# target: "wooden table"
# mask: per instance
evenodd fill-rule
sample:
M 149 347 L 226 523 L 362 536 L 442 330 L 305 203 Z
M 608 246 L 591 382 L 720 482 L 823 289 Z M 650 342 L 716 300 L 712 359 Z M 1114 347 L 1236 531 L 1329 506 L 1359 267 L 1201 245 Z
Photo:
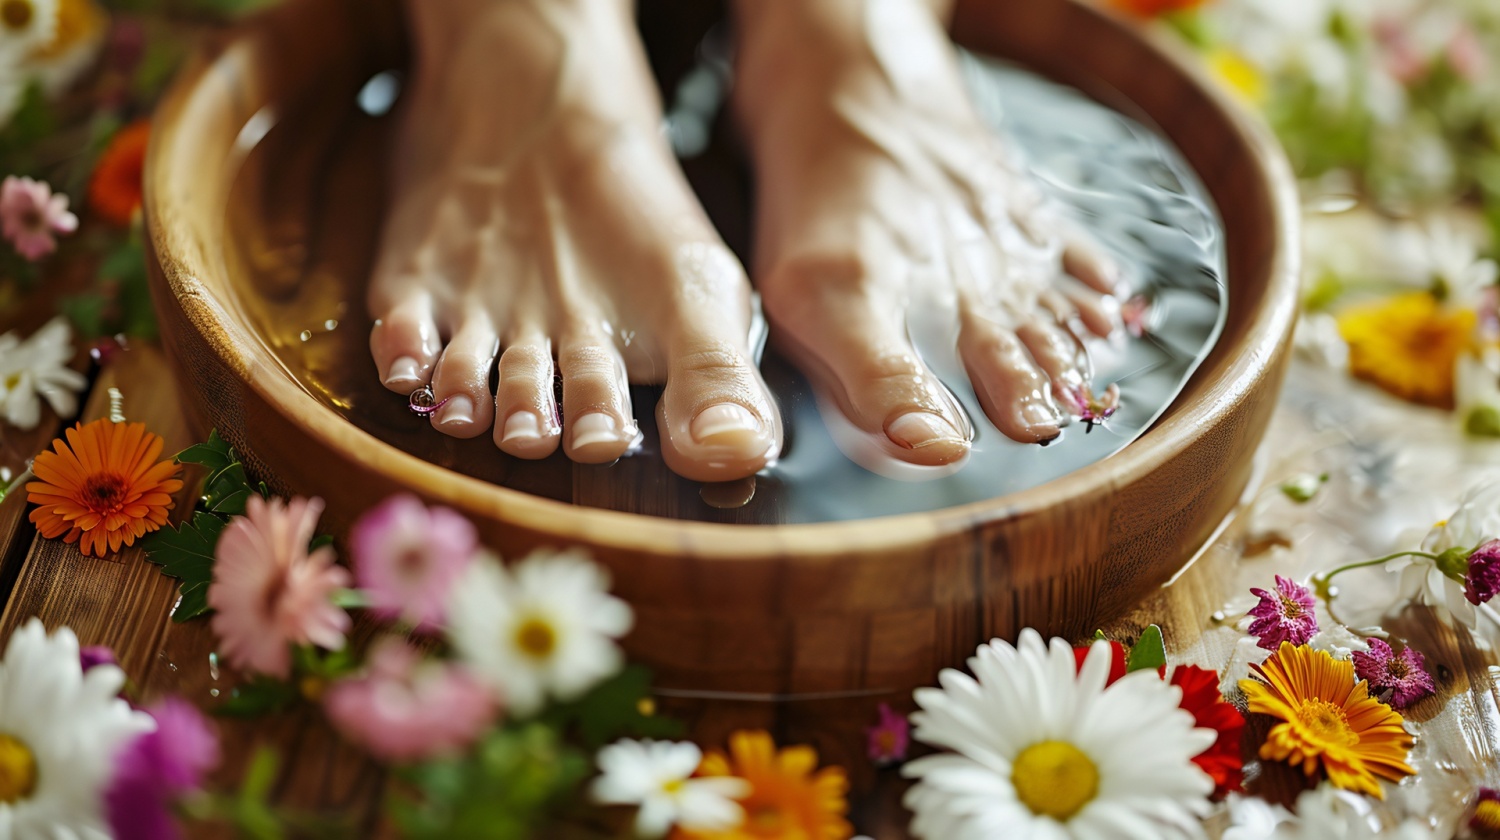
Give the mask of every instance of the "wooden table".
M 1294 372 L 1265 451 L 1263 488 L 1180 578 L 1104 629 L 1111 637 L 1132 638 L 1148 623 L 1161 624 L 1175 659 L 1222 669 L 1234 666 L 1240 634 L 1224 616 L 1246 609 L 1248 585 L 1268 585 L 1273 572 L 1302 575 L 1328 566 L 1327 521 L 1342 521 L 1356 534 L 1362 530 L 1344 509 L 1374 491 L 1338 474 L 1327 490 L 1333 497 L 1299 508 L 1273 489 L 1279 478 L 1362 453 L 1375 461 L 1354 466 L 1389 483 L 1402 469 L 1384 464 L 1359 436 L 1367 433 L 1325 415 L 1342 403 L 1328 388 L 1342 388 L 1415 429 L 1431 448 L 1418 459 L 1437 467 L 1435 451 L 1467 466 L 1500 463 L 1497 450 L 1463 450 L 1441 434 L 1448 421 L 1441 413 L 1401 406 L 1333 373 L 1302 366 Z M 233 675 L 209 662 L 215 644 L 206 619 L 174 624 L 175 583 L 142 557 L 139 547 L 104 559 L 84 557 L 75 547 L 37 537 L 27 519 L 24 492 L 0 502 L 0 576 L 6 599 L 0 630 L 6 635 L 31 616 L 40 616 L 48 626 L 70 625 L 84 644 L 110 645 L 145 699 L 176 693 L 205 708 L 212 708 L 235 685 Z M 1440 627 L 1429 615 L 1412 609 L 1385 619 L 1386 627 L 1419 644 L 1441 684 L 1441 693 L 1414 710 L 1430 760 L 1447 762 L 1448 771 L 1424 779 L 1426 794 L 1449 806 L 1438 815 L 1454 819 L 1475 785 L 1500 783 L 1495 738 L 1500 731 L 1500 704 L 1490 670 L 1495 656 L 1467 633 Z M 259 746 L 272 745 L 285 757 L 276 797 L 285 804 L 350 813 L 363 827 L 360 836 L 374 835 L 385 774 L 330 731 L 310 704 L 291 712 L 257 720 L 222 720 L 220 726 L 226 757 L 218 780 L 231 785 Z M 181 413 L 175 382 L 159 349 L 139 343 L 96 370 L 81 419 L 118 415 L 143 423 L 166 439 L 166 451 L 177 451 L 198 440 Z M 852 721 L 836 752 L 856 783 L 852 801 L 858 829 L 880 840 L 904 837 L 905 818 L 898 805 L 902 784 L 897 770 L 876 771 L 861 759 L 860 722 Z M 701 733 L 720 733 L 757 720 L 757 710 L 727 701 L 699 709 L 695 721 Z M 0 459 L 12 466 L 22 453 L 39 451 L 62 426 L 51 416 L 33 433 L 0 432 Z M 1372 574 L 1368 585 L 1348 581 L 1356 613 L 1363 597 L 1379 616 L 1384 579 Z M 1296 777 L 1268 772 L 1259 783 L 1276 797 L 1290 800 L 1298 788 Z M 1410 502 L 1395 494 L 1359 514 L 1373 521 Z M 178 498 L 178 517 L 188 510 L 195 491 L 191 481 Z M 1452 482 L 1452 473 L 1433 476 L 1432 493 Z M 1385 529 L 1372 528 L 1368 541 L 1374 554 Z M 1353 410 L 1367 419 L 1378 411 L 1357 401 Z

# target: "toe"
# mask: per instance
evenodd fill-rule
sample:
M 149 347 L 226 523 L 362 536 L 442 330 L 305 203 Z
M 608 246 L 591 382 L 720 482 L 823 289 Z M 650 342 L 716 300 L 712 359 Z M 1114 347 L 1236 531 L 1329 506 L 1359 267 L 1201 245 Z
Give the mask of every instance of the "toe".
M 779 415 L 758 370 L 751 361 L 742 337 L 701 334 L 680 338 L 670 364 L 666 388 L 657 412 L 664 459 L 670 469 L 688 479 L 700 481 L 726 481 L 753 475 L 776 458 L 782 442 Z
M 1043 374 L 1050 380 L 1053 397 L 1058 404 L 1065 406 L 1077 405 L 1080 394 L 1085 394 L 1090 375 L 1087 353 L 1075 338 L 1055 323 L 1039 315 L 1014 331 Z
M 631 415 L 630 400 L 624 364 L 614 347 L 600 336 L 590 335 L 569 340 L 559 351 L 559 366 L 563 380 L 564 449 L 572 460 L 582 463 L 608 463 L 621 457 L 637 444 L 640 436 Z
M 1108 295 L 1119 295 L 1123 293 L 1121 272 L 1117 263 L 1089 234 L 1069 228 L 1063 235 L 1063 265 L 1066 272 L 1100 293 Z
M 1006 436 L 1020 442 L 1046 442 L 1060 435 L 1063 418 L 1052 400 L 1050 380 L 1034 361 L 1016 333 L 982 317 L 965 314 L 959 340 L 960 353 L 982 406 L 992 423 Z
M 869 268 L 856 258 L 796 262 L 771 284 L 782 292 L 767 298 L 769 312 L 781 335 L 780 342 L 796 356 L 823 392 L 836 399 L 846 416 L 858 429 L 889 443 L 881 448 L 904 462 L 932 466 L 950 464 L 968 455 L 973 434 L 955 399 L 924 363 L 907 338 L 901 307 L 886 300 L 879 283 L 870 283 Z M 837 313 L 831 317 L 819 317 L 819 313 Z
M 437 327 L 433 318 L 431 300 L 425 293 L 413 293 L 398 300 L 389 306 L 375 311 L 376 318 L 370 339 L 371 352 L 383 384 L 389 389 L 404 395 L 428 383 L 431 379 L 441 346 Z
M 487 317 L 471 318 L 457 331 L 443 352 L 434 373 L 432 385 L 435 398 L 441 407 L 432 415 L 433 427 L 447 435 L 462 438 L 472 438 L 488 430 L 493 422 L 494 403 L 489 390 L 490 372 L 494 367 L 499 338 Z
M 508 346 L 499 360 L 499 382 L 496 394 L 496 422 L 494 428 L 494 441 L 502 451 L 521 458 L 536 459 L 549 456 L 559 445 L 561 433 L 555 401 L 553 361 L 549 342 L 539 334 L 533 334 Z

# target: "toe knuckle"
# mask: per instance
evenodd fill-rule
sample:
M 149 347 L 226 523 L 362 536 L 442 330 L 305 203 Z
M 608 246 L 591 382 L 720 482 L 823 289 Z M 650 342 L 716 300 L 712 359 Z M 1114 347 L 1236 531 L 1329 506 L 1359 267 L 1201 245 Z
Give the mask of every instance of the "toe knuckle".
M 601 346 L 589 345 L 569 349 L 562 354 L 560 365 L 565 376 L 577 378 L 613 377 L 618 369 L 618 364 L 613 353 Z

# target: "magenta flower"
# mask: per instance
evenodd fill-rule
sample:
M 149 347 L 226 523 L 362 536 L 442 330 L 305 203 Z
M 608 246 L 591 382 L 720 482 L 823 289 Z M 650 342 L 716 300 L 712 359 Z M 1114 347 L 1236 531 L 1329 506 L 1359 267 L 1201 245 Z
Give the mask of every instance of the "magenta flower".
M 110 647 L 106 646 L 87 646 L 80 649 L 80 663 L 83 671 L 87 671 L 92 668 L 101 665 L 113 665 L 118 666 L 118 660 Z
M 1259 647 L 1275 651 L 1283 640 L 1296 645 L 1306 644 L 1319 630 L 1315 614 L 1315 600 L 1309 589 L 1277 574 L 1275 592 L 1255 588 L 1250 591 L 1261 600 L 1248 614 L 1256 619 L 1248 628 L 1249 633 L 1257 637 Z
M 1500 592 L 1500 538 L 1483 543 L 1469 555 L 1463 583 L 1465 597 L 1475 606 L 1489 602 Z
M 333 549 L 325 545 L 309 553 L 309 545 L 324 505 L 321 499 L 266 500 L 253 493 L 247 503 L 245 515 L 232 519 L 217 542 L 213 581 L 206 596 L 215 613 L 211 624 L 226 660 L 235 666 L 277 677 L 288 677 L 291 667 L 290 644 L 312 644 L 328 649 L 341 649 L 351 622 L 347 613 L 330 602 L 331 596 L 350 582 L 347 571 L 336 565 Z
M 104 796 L 105 811 L 115 840 L 179 840 L 183 835 L 173 816 L 176 801 L 201 788 L 205 775 L 218 764 L 220 756 L 216 736 L 207 721 L 193 706 L 178 698 L 168 698 L 147 710 L 156 721 L 156 730 L 139 736 L 122 749 L 115 759 L 115 769 Z
M 1422 654 L 1407 646 L 1397 655 L 1389 644 L 1373 637 L 1369 642 L 1370 652 L 1354 651 L 1352 655 L 1356 675 L 1369 683 L 1371 694 L 1391 693 L 1387 703 L 1394 709 L 1401 710 L 1435 692 L 1434 680 L 1425 670 L 1425 661 Z
M 27 260 L 35 261 L 56 250 L 55 234 L 70 234 L 78 228 L 78 218 L 67 210 L 68 200 L 67 195 L 53 194 L 47 182 L 9 176 L 0 185 L 0 234 L 12 242 L 17 252 Z
M 418 760 L 461 750 L 481 734 L 498 713 L 498 703 L 489 689 L 459 664 L 437 660 L 423 660 L 420 653 L 403 641 L 388 637 L 371 649 L 366 673 L 337 682 L 327 690 L 324 703 L 330 721 L 348 738 L 364 745 L 375 757 L 396 762 Z
M 878 765 L 887 765 L 897 763 L 905 760 L 909 746 L 910 723 L 906 717 L 893 711 L 888 704 L 881 703 L 878 708 L 879 719 L 876 725 L 867 729 L 867 753 L 870 759 Z
M 349 541 L 357 584 L 369 597 L 372 610 L 385 618 L 402 620 L 414 626 L 430 629 L 444 622 L 447 598 L 454 584 L 474 557 L 478 548 L 475 527 L 459 513 L 443 507 L 428 508 L 412 495 L 396 495 L 366 513 L 353 527 Z

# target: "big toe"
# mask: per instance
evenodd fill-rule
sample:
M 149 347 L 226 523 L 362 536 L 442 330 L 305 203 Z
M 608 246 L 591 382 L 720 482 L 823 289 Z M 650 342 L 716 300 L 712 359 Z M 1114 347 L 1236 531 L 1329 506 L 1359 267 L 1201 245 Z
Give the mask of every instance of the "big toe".
M 688 479 L 702 481 L 725 481 L 750 476 L 774 461 L 781 449 L 782 431 L 779 414 L 762 379 L 740 339 L 697 334 L 679 342 L 670 367 L 666 389 L 657 410 L 663 456 L 669 468 Z
M 956 400 L 925 364 L 908 339 L 900 307 L 882 303 L 878 295 L 870 293 L 861 262 L 851 260 L 820 261 L 796 267 L 809 275 L 784 284 L 771 309 L 784 346 L 793 353 L 820 391 L 836 400 L 845 418 L 890 456 L 918 466 L 943 466 L 962 460 L 971 450 L 972 430 Z M 836 319 L 809 317 L 817 312 L 838 312 Z

